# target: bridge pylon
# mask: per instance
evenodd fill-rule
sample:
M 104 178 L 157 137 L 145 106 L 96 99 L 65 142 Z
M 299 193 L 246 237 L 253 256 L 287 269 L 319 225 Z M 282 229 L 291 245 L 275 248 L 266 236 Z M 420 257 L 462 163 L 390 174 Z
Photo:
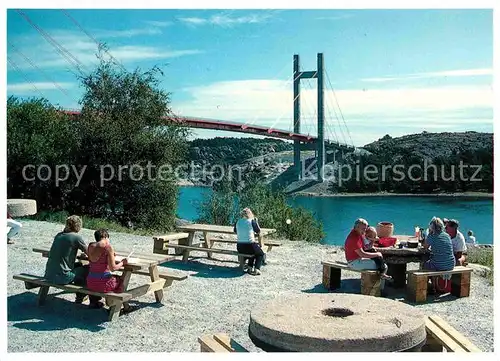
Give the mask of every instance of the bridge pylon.
M 294 133 L 300 133 L 301 120 L 300 113 L 300 79 L 317 78 L 317 100 L 318 108 L 317 112 L 318 116 L 317 121 L 317 136 L 316 149 L 317 155 L 316 159 L 317 169 L 317 179 L 320 183 L 324 181 L 324 176 L 323 172 L 325 161 L 325 149 L 324 126 L 324 82 L 323 77 L 324 73 L 323 60 L 323 53 L 317 53 L 317 71 L 301 71 L 299 55 L 295 53 L 293 60 L 293 93 L 294 99 L 293 103 L 294 111 Z M 294 140 L 294 167 L 297 181 L 303 178 L 301 159 L 300 155 L 301 149 L 301 144 L 300 140 Z

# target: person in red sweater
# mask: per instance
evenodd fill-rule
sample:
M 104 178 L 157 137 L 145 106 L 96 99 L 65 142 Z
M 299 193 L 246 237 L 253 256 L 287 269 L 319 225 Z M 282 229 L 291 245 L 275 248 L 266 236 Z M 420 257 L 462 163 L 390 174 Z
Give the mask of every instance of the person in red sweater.
M 374 252 L 373 250 L 367 251 L 364 250 L 364 240 L 368 226 L 368 222 L 364 219 L 360 218 L 355 221 L 354 226 L 347 238 L 344 245 L 346 259 L 350 267 L 357 270 L 379 270 L 381 278 L 384 279 L 390 279 L 390 276 L 386 275 L 387 265 L 383 262 L 379 264 L 384 269 L 379 269 L 379 267 L 375 261 L 375 259 L 382 259 L 383 257 L 380 252 Z

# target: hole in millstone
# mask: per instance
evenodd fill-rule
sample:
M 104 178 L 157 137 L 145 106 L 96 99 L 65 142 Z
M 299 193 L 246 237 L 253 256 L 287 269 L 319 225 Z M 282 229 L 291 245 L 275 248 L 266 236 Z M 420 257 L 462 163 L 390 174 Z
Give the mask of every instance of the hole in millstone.
M 337 317 L 346 317 L 354 314 L 353 311 L 350 310 L 345 308 L 329 308 L 322 310 L 322 314 L 326 316 Z

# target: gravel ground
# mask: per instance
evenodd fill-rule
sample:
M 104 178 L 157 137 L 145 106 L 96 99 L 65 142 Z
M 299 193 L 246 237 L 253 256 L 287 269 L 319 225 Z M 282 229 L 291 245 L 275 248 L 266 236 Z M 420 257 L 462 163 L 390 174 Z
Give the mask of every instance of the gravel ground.
M 248 334 L 249 311 L 256 305 L 275 296 L 302 292 L 315 293 L 325 292 L 321 285 L 321 260 L 344 260 L 343 252 L 335 247 L 292 242 L 284 242 L 283 246 L 274 248 L 268 255 L 269 264 L 263 267 L 261 276 L 256 277 L 240 273 L 235 256 L 214 255 L 219 260 L 207 260 L 204 253 L 192 253 L 200 256 L 183 265 L 178 259 L 160 266 L 188 273 L 190 277 L 167 288 L 162 305 L 155 304 L 154 295 L 146 295 L 131 303 L 141 307 L 137 310 L 108 324 L 106 310 L 92 310 L 83 305 L 74 304 L 74 294 L 60 294 L 60 290 L 52 289 L 45 305 L 38 308 L 36 290 L 25 290 L 23 282 L 11 279 L 13 275 L 23 272 L 35 274 L 43 274 L 46 259 L 31 250 L 37 246 L 50 246 L 54 235 L 63 228 L 60 224 L 25 220 L 21 234 L 15 240 L 15 244 L 8 246 L 8 352 L 84 352 L 88 350 L 132 352 L 188 352 L 199 351 L 198 336 L 209 333 L 222 332 L 227 333 L 251 351 L 262 352 L 250 340 Z M 416 306 L 429 315 L 437 314 L 466 336 L 483 351 L 493 351 L 493 289 L 484 278 L 473 273 L 470 297 L 458 299 L 448 295 Z M 111 233 L 111 240 L 115 248 L 125 250 L 135 249 L 139 252 L 152 252 L 152 238 L 120 233 Z M 359 273 L 345 271 L 343 275 L 344 282 L 340 292 L 359 293 Z M 94 231 L 86 229 L 81 231 L 87 242 L 92 239 Z M 129 287 L 134 286 L 144 276 L 132 276 Z M 402 294 L 390 295 L 393 299 L 402 300 Z M 225 245 L 218 242 L 217 247 Z

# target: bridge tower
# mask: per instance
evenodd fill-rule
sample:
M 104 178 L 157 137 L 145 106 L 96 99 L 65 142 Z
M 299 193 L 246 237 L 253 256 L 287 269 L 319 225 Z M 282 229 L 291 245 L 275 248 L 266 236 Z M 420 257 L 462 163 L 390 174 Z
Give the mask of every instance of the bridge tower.
M 317 71 L 301 71 L 300 66 L 299 55 L 295 54 L 293 61 L 293 69 L 294 79 L 293 83 L 294 97 L 294 133 L 300 133 L 300 79 L 317 78 L 317 103 L 318 107 L 317 114 L 317 140 L 316 147 L 317 157 L 316 161 L 317 167 L 317 180 L 322 183 L 324 180 L 323 170 L 325 162 L 325 149 L 324 126 L 324 80 L 323 53 L 317 53 Z M 300 155 L 301 149 L 301 144 L 299 140 L 294 140 L 294 168 L 298 179 L 302 179 L 302 167 Z

